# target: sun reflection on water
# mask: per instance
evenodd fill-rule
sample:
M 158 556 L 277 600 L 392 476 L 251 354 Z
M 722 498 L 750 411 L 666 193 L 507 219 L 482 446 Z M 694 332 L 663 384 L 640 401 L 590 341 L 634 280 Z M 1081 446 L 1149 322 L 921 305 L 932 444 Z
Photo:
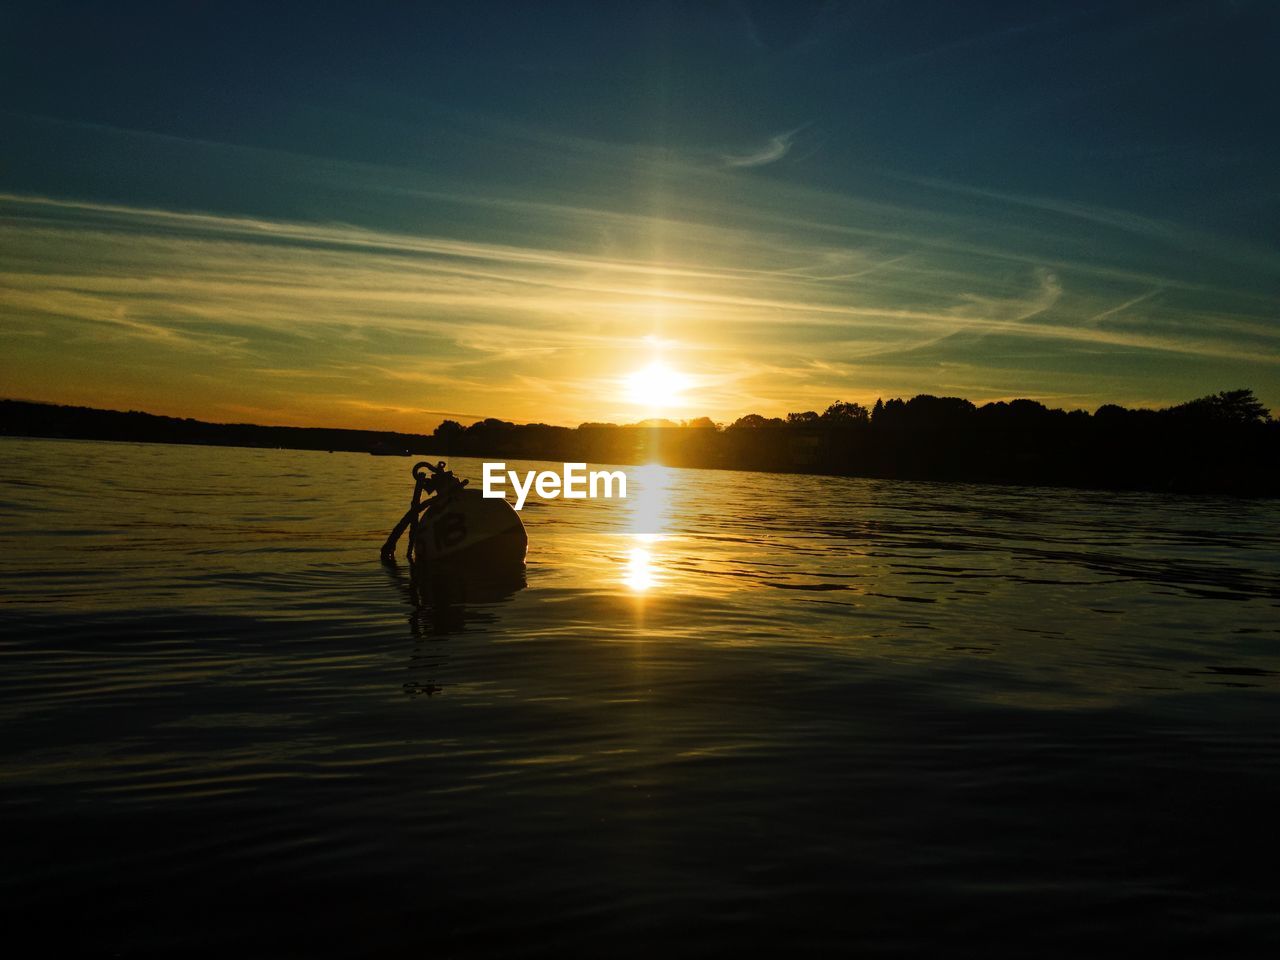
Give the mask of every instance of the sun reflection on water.
M 633 535 L 658 536 L 667 531 L 671 509 L 671 488 L 673 481 L 672 470 L 657 463 L 634 468 L 628 471 L 628 500 L 629 514 L 626 531 Z
M 656 584 L 656 580 L 651 553 L 647 548 L 640 546 L 631 547 L 630 554 L 623 581 L 628 588 L 637 593 L 644 593 Z
M 630 509 L 625 532 L 633 541 L 622 581 L 633 593 L 644 593 L 662 584 L 661 565 L 655 558 L 655 545 L 665 540 L 671 512 L 672 470 L 655 462 L 629 470 L 628 505 Z

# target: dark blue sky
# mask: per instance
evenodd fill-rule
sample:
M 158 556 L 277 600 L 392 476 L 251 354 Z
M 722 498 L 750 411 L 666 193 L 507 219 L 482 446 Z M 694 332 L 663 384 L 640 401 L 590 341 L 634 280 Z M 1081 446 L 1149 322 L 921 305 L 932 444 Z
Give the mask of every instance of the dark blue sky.
M 66 4 L 27 4 L 7 26 L 0 65 L 5 109 L 232 143 L 268 146 L 377 162 L 414 162 L 443 113 L 497 118 L 567 135 L 680 149 L 745 150 L 781 132 L 802 127 L 791 175 L 844 186 L 847 164 L 869 164 L 908 174 L 1167 213 L 1170 203 L 1196 218 L 1262 235 L 1276 222 L 1280 120 L 1276 59 L 1280 6 L 1269 3 L 1090 3 L 476 4 L 264 4 L 260 3 Z
M 1070 3 L 350 4 L 17 4 L 0 41 L 0 192 L 16 197 L 303 222 L 615 257 L 671 267 L 695 261 L 831 280 L 802 255 L 770 264 L 765 251 L 804 246 L 822 263 L 840 231 L 868 231 L 846 255 L 921 268 L 933 297 L 918 303 L 882 292 L 869 305 L 946 316 L 1023 285 L 1022 300 L 1059 290 L 1018 340 L 1061 340 L 1056 362 L 1019 355 L 1025 378 L 970 375 L 933 392 L 1049 394 L 1088 404 L 1103 392 L 1153 402 L 1243 378 L 1258 387 L 1276 386 L 1275 308 L 1280 291 L 1280 86 L 1276 74 L 1280 4 L 1241 1 L 1209 3 Z M 832 348 L 833 380 L 797 382 L 797 399 L 845 385 L 846 392 L 923 389 L 937 370 L 934 331 L 905 339 L 894 361 L 920 376 L 866 378 L 866 333 L 850 321 L 858 349 Z M 1090 389 L 1067 382 L 1080 373 L 1083 341 L 1036 325 L 1109 330 L 1110 309 L 1135 298 L 1160 316 L 1133 317 L 1098 363 L 1115 371 Z M 643 228 L 618 226 L 602 241 L 601 216 L 654 218 L 748 234 L 736 263 L 724 241 L 683 250 L 687 230 Z M 1005 331 L 987 328 L 981 345 L 957 341 L 953 362 L 1010 370 Z M 727 373 L 705 364 L 709 405 L 788 402 L 748 386 L 717 395 Z M 1209 345 L 1213 376 L 1195 376 L 1196 342 Z M 561 213 L 533 221 L 513 203 L 549 204 Z M 700 330 L 690 315 L 694 345 L 710 349 L 725 336 Z M 1235 378 L 1218 362 L 1259 356 Z M 1107 270 L 1123 272 L 1131 287 L 1108 289 Z M 847 289 L 844 303 L 868 306 L 865 289 Z M 9 210 L 11 226 L 48 215 Z M 939 249 L 970 258 L 963 264 L 929 257 Z M 817 285 L 805 302 L 841 299 Z M 956 283 L 948 305 L 941 283 L 950 272 Z M 676 335 L 658 320 L 644 334 Z M 1075 291 L 1089 300 L 1064 312 Z M 568 207 L 596 217 L 567 219 Z

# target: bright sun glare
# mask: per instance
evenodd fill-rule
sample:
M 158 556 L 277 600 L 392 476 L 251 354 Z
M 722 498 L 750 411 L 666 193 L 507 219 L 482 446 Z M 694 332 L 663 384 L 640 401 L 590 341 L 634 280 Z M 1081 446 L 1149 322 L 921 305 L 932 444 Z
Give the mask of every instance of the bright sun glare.
M 683 399 L 682 395 L 689 385 L 689 379 L 661 362 L 655 362 L 633 373 L 626 380 L 628 399 L 635 404 L 650 408 L 661 408 L 670 407 L 680 404 Z

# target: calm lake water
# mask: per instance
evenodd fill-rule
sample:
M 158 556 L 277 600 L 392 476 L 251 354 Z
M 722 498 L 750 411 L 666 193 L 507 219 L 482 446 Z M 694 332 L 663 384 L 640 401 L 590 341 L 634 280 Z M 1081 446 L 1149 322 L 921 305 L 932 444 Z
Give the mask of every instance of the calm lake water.
M 522 514 L 531 541 L 524 589 L 415 606 L 406 569 L 380 566 L 376 551 L 411 494 L 410 460 L 350 454 L 0 439 L 0 787 L 8 932 L 30 924 L 45 944 L 102 955 L 441 956 L 804 954 L 1080 955 L 1121 953 L 1132 942 L 1167 953 L 1260 955 L 1280 944 L 1275 868 L 1280 861 L 1280 505 L 1269 502 L 629 467 L 630 500 L 532 502 Z M 480 462 L 460 459 L 449 466 L 479 485 Z

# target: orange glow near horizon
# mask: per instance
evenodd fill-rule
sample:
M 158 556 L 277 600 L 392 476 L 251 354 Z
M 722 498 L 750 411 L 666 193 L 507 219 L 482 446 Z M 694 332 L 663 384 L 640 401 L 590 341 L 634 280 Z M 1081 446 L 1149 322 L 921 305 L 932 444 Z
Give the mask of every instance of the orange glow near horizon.
M 869 245 L 837 250 L 817 241 L 837 199 L 819 194 L 796 196 L 798 224 L 780 246 L 771 221 L 732 227 L 723 222 L 738 212 L 711 205 L 702 221 L 665 226 L 649 217 L 574 207 L 559 208 L 564 228 L 506 243 L 366 227 L 0 194 L 0 375 L 6 397 L 234 423 L 430 433 L 445 418 L 467 424 L 487 417 L 562 425 L 706 417 L 725 424 L 749 413 L 779 417 L 845 400 L 872 407 L 877 399 L 928 393 L 985 401 L 1028 396 L 1055 407 L 1096 409 L 1103 402 L 1159 407 L 1204 394 L 1208 380 L 1254 385 L 1264 403 L 1275 402 L 1278 364 L 1253 338 L 1268 335 L 1251 294 L 1223 298 L 1213 325 L 1203 326 L 1203 304 L 1164 285 L 1156 296 L 1141 282 L 1098 276 L 1088 264 L 1046 267 L 1018 261 L 1010 273 L 992 272 L 990 253 L 936 247 L 933 221 L 903 228 L 931 246 L 894 258 Z M 1132 369 L 1102 368 L 1091 359 L 1114 349 L 1132 360 Z M 595 236 L 608 226 L 610 243 L 580 253 L 574 239 Z M 657 254 L 650 243 L 656 230 L 670 240 Z M 1059 357 L 1052 371 L 1026 357 Z

